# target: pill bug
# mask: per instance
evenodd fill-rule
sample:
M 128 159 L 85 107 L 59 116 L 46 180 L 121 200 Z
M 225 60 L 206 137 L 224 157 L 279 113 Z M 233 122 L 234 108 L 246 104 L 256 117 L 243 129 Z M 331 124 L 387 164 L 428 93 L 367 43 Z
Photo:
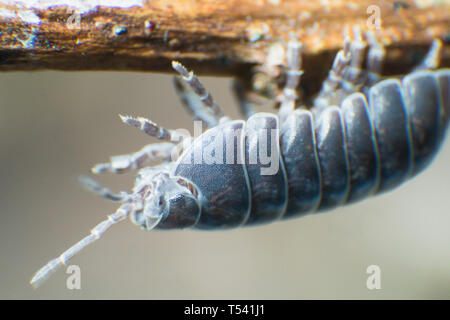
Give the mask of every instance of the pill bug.
M 320 91 L 314 99 L 312 109 L 298 104 L 296 90 L 302 73 L 301 60 L 302 45 L 293 38 L 286 46 L 286 85 L 277 99 L 280 107 L 278 115 L 267 113 L 255 113 L 241 86 L 236 82 L 235 89 L 245 120 L 232 120 L 226 117 L 196 76 L 175 60 L 172 64 L 183 80 L 175 78 L 175 88 L 183 104 L 194 119 L 207 126 L 208 130 L 195 139 L 183 133 L 163 128 L 144 118 L 121 116 L 121 121 L 165 142 L 146 146 L 134 154 L 112 157 L 110 162 L 96 165 L 92 173 L 118 173 L 139 169 L 132 192 L 113 193 L 90 178 L 83 177 L 81 182 L 91 190 L 108 199 L 121 202 L 119 209 L 91 230 L 90 234 L 39 270 L 29 282 L 36 287 L 85 247 L 98 239 L 112 225 L 127 218 L 144 230 L 191 228 L 207 230 L 218 230 L 262 224 L 327 210 L 393 189 L 420 172 L 429 165 L 444 139 L 450 116 L 450 69 L 437 70 L 442 43 L 436 39 L 425 58 L 412 72 L 401 79 L 381 79 L 380 73 L 385 48 L 369 33 L 364 41 L 361 37 L 347 38 L 342 49 L 338 52 L 331 70 Z M 149 160 L 161 160 L 161 165 L 148 166 Z M 271 163 L 262 158 L 264 150 L 270 155 Z

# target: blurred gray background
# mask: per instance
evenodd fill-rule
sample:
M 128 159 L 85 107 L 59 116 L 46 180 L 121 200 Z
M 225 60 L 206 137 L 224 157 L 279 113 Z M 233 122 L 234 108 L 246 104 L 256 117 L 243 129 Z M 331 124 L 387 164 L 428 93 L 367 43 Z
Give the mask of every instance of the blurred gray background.
M 440 154 L 428 170 L 397 190 L 329 213 L 258 227 L 221 232 L 182 231 L 146 232 L 127 222 L 115 226 L 99 241 L 74 258 L 71 263 L 81 267 L 81 290 L 67 290 L 66 285 L 67 274 L 62 270 L 36 291 L 27 282 L 38 268 L 89 233 L 90 229 L 115 209 L 116 205 L 87 192 L 77 182 L 78 175 L 88 173 L 91 166 L 105 161 L 112 155 L 128 153 L 154 141 L 140 132 L 121 123 L 118 114 L 142 115 L 168 128 L 185 128 L 192 130 L 192 122 L 182 109 L 173 91 L 170 76 L 155 74 L 115 72 L 37 72 L 32 73 L 1 73 L 0 81 L 0 298 L 7 299 L 64 299 L 198 299 L 236 298 L 241 299 L 335 299 L 450 298 L 450 138 L 446 141 Z M 239 117 L 230 87 L 230 79 L 202 78 L 221 106 L 234 118 Z M 129 190 L 133 181 L 133 174 L 117 176 L 103 176 L 98 179 L 115 190 Z M 373 264 L 381 267 L 381 290 L 366 289 L 367 267 Z

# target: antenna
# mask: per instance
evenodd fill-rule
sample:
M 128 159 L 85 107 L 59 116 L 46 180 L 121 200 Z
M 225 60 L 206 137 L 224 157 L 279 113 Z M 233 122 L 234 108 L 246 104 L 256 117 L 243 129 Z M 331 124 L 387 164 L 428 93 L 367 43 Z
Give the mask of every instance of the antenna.
M 126 219 L 133 208 L 131 204 L 124 204 L 114 213 L 107 216 L 107 219 L 101 222 L 91 230 L 91 234 L 87 236 L 64 252 L 58 257 L 50 261 L 44 266 L 38 270 L 30 281 L 30 284 L 35 288 L 39 287 L 43 283 L 54 273 L 64 265 L 66 265 L 69 260 L 87 246 L 99 239 L 107 229 L 109 229 L 112 225 L 117 223 Z

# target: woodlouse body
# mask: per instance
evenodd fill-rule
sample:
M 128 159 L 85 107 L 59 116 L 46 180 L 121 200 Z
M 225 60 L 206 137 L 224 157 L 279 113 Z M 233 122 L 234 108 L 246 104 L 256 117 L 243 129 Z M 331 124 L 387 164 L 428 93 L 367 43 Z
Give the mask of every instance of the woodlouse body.
M 419 71 L 406 76 L 401 83 L 397 80 L 383 80 L 369 90 L 369 103 L 363 94 L 355 93 L 346 98 L 340 107 L 331 107 L 323 111 L 315 118 L 312 112 L 307 110 L 296 110 L 280 125 L 276 115 L 257 113 L 246 121 L 231 121 L 209 130 L 194 142 L 193 148 L 184 153 L 180 160 L 193 157 L 197 148 L 205 148 L 204 143 L 214 143 L 215 134 L 222 138 L 222 133 L 234 135 L 236 130 L 242 130 L 237 139 L 245 139 L 243 157 L 249 153 L 249 148 L 256 148 L 260 141 L 250 133 L 256 127 L 267 130 L 280 129 L 279 145 L 280 169 L 275 175 L 260 175 L 261 164 L 251 164 L 242 159 L 242 164 L 225 164 L 212 166 L 208 164 L 177 164 L 172 175 L 184 177 L 195 185 L 199 194 L 199 211 L 189 225 L 174 227 L 191 227 L 203 229 L 217 229 L 250 225 L 303 215 L 309 212 L 328 210 L 340 205 L 362 199 L 370 195 L 387 191 L 399 185 L 407 179 L 421 172 L 430 162 L 438 150 L 448 124 L 450 110 L 449 97 L 450 70 L 441 70 L 436 72 Z
M 140 168 L 132 193 L 114 194 L 90 180 L 83 180 L 84 184 L 106 198 L 123 202 L 119 209 L 91 230 L 91 234 L 40 269 L 30 283 L 38 285 L 79 251 L 99 238 L 112 225 L 127 218 L 145 230 L 191 228 L 214 230 L 261 224 L 327 210 L 393 189 L 409 178 L 421 172 L 432 160 L 444 139 L 450 116 L 450 69 L 429 71 L 437 66 L 440 44 L 436 42 L 419 68 L 399 81 L 395 79 L 380 80 L 379 73 L 384 49 L 374 41 L 371 45 L 366 71 L 362 67 L 363 44 L 358 40 L 346 43 L 337 56 L 331 72 L 314 102 L 314 108 L 296 108 L 296 90 L 301 74 L 301 44 L 295 41 L 289 43 L 286 58 L 288 67 L 286 84 L 280 99 L 280 110 L 278 116 L 270 113 L 254 113 L 238 88 L 237 93 L 247 120 L 231 120 L 225 116 L 195 75 L 175 61 L 173 66 L 194 91 L 185 90 L 181 82 L 176 82 L 176 87 L 185 105 L 194 118 L 210 128 L 200 136 L 194 139 L 181 133 L 163 128 L 144 118 L 121 117 L 124 122 L 139 129 L 152 136 L 169 142 L 148 145 L 136 153 L 112 158 L 109 163 L 99 164 L 93 168 L 93 173 L 118 173 Z M 147 166 L 148 160 L 163 160 L 159 166 Z M 175 145 L 173 141 L 190 142 L 186 145 Z M 270 153 L 270 162 L 266 159 Z

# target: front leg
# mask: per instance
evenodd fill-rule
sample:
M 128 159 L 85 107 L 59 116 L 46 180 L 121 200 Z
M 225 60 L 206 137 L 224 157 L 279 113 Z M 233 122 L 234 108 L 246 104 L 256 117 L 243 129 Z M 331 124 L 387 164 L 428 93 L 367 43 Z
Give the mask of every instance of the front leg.
M 150 161 L 161 160 L 166 160 L 170 159 L 171 153 L 175 145 L 172 143 L 160 143 L 156 144 L 150 144 L 138 151 L 134 153 L 110 157 L 110 162 L 95 165 L 91 170 L 93 174 L 112 173 L 118 174 L 140 169 L 146 166 Z

